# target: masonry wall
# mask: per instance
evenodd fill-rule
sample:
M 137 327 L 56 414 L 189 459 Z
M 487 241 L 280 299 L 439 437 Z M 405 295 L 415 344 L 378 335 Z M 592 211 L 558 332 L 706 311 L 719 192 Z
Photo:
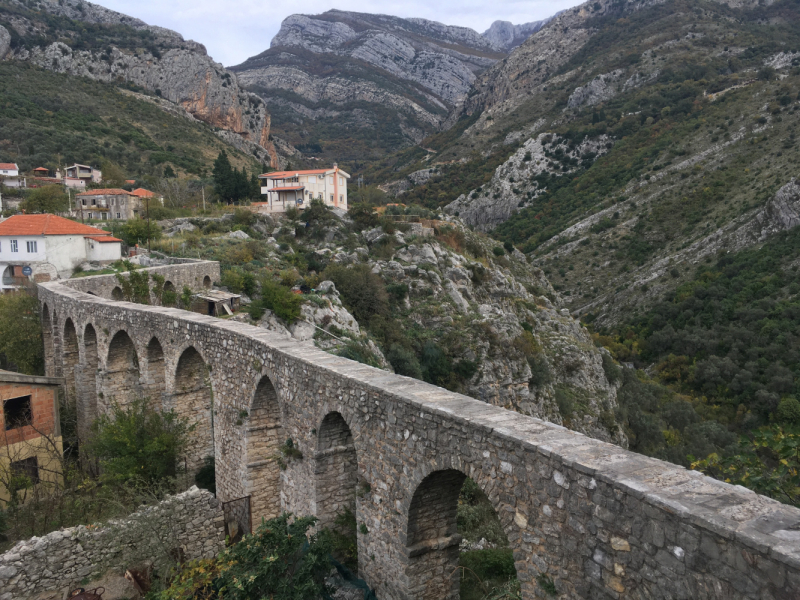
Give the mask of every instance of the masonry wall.
M 274 335 L 262 329 L 175 309 L 109 302 L 53 282 L 40 285 L 40 301 L 53 313 L 54 323 L 69 318 L 98 332 L 98 354 L 104 362 L 110 341 L 117 331 L 125 330 L 136 347 L 143 373 L 148 371 L 145 349 L 155 336 L 163 349 L 167 397 L 176 392 L 180 357 L 191 347 L 208 367 L 208 385 L 214 398 L 208 432 L 216 461 L 218 497 L 224 502 L 250 493 L 274 495 L 254 499 L 254 505 L 271 506 L 274 500 L 291 513 L 324 515 L 329 503 L 355 496 L 359 548 L 360 572 L 383 600 L 457 598 L 457 534 L 454 528 L 458 481 L 471 476 L 490 498 L 511 544 L 524 599 L 543 596 L 539 576 L 549 578 L 565 598 L 761 599 L 797 600 L 800 587 L 800 511 L 738 487 L 574 433 L 563 428 L 413 380 L 368 367 Z M 275 387 L 280 417 L 280 433 L 300 454 L 282 457 L 279 488 L 252 480 L 266 470 L 252 467 L 254 462 L 276 460 L 250 447 L 259 411 L 252 405 L 264 377 Z M 327 438 L 324 422 L 336 412 L 348 430 Z M 350 456 L 351 439 L 357 470 L 354 477 L 349 472 Z
M 213 557 L 224 548 L 224 532 L 223 515 L 220 504 L 210 492 L 194 487 L 186 492 L 169 498 L 155 507 L 138 512 L 112 526 L 90 527 L 80 526 L 53 532 L 45 536 L 19 542 L 10 550 L 0 556 L 0 600 L 24 600 L 43 592 L 78 587 L 81 581 L 96 578 L 110 569 L 120 573 L 132 565 L 126 563 L 122 548 L 129 544 L 140 542 L 143 527 L 173 547 L 182 549 L 187 560 Z

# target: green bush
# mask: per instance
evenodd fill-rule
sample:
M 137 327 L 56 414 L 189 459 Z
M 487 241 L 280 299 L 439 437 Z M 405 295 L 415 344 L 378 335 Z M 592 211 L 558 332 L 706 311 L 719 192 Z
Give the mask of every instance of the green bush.
M 330 536 L 327 532 L 310 533 L 317 521 L 315 517 L 294 517 L 287 512 L 278 517 L 261 523 L 253 534 L 246 536 L 242 541 L 227 548 L 214 559 L 190 563 L 173 581 L 168 589 L 155 596 L 155 600 L 218 600 L 247 600 L 258 599 L 283 600 L 317 600 L 321 597 L 327 597 L 333 590 L 324 582 L 332 569 L 329 557 L 332 547 Z
M 779 404 L 776 413 L 776 420 L 780 423 L 787 425 L 800 425 L 800 402 L 794 397 L 785 397 Z
M 124 224 L 120 229 L 119 234 L 128 246 L 133 246 L 137 244 L 146 245 L 148 238 L 152 240 L 157 240 L 161 238 L 162 232 L 160 228 L 155 222 L 142 219 L 131 219 Z
M 506 252 L 504 248 L 499 246 L 497 246 L 492 249 L 493 254 L 496 256 L 501 257 L 499 256 L 504 256 Z
M 92 425 L 93 436 L 87 444 L 87 453 L 99 459 L 104 478 L 121 483 L 140 480 L 148 482 L 156 482 L 176 475 L 178 459 L 187 447 L 189 434 L 193 429 L 186 420 L 173 411 L 162 412 L 152 408 L 150 399 L 138 398 L 125 407 L 113 403 L 109 414 L 102 415 Z
M 423 379 L 422 372 L 419 362 L 415 354 L 410 350 L 398 344 L 392 344 L 385 356 L 394 369 L 397 374 L 408 376 L 417 379 Z
M 261 292 L 263 307 L 273 311 L 277 316 L 289 324 L 293 323 L 301 314 L 302 295 L 293 293 L 285 287 L 268 279 L 264 279 L 261 283 Z
M 371 272 L 369 265 L 363 264 L 347 267 L 341 265 L 329 264 L 323 274 L 323 279 L 328 279 L 333 281 L 341 295 L 344 303 L 359 323 L 367 324 L 373 316 L 387 316 L 389 312 L 388 295 L 382 279 L 377 275 Z
M 459 564 L 463 567 L 470 569 L 476 575 L 482 579 L 508 579 L 516 576 L 516 572 L 512 550 L 508 548 L 491 548 L 493 549 L 476 550 L 465 552 L 461 554 Z
M 22 372 L 29 374 L 44 374 L 44 363 L 39 303 L 34 293 L 19 292 L 7 294 L 0 294 L 0 368 L 6 368 L 14 366 Z

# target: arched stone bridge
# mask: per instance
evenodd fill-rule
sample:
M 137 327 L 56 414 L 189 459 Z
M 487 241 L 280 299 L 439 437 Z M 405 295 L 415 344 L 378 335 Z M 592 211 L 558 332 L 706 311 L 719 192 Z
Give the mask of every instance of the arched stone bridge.
M 176 410 L 197 423 L 188 462 L 196 468 L 206 456 L 216 456 L 217 493 L 223 501 L 251 494 L 255 520 L 285 511 L 316 515 L 326 524 L 344 508 L 352 508 L 357 516 L 360 572 L 382 600 L 442 600 L 458 598 L 456 506 L 464 477 L 471 476 L 490 498 L 512 547 L 524 599 L 548 597 L 541 583 L 552 579 L 562 598 L 721 599 L 800 600 L 800 510 L 666 463 L 409 378 L 392 375 L 274 335 L 263 329 L 179 310 L 110 300 L 114 277 L 100 276 L 39 285 L 49 374 L 62 374 L 76 391 L 81 429 L 113 400 L 123 403 L 139 395 Z M 220 279 L 217 263 L 201 262 L 157 268 L 178 289 Z M 303 456 L 275 458 L 288 438 Z

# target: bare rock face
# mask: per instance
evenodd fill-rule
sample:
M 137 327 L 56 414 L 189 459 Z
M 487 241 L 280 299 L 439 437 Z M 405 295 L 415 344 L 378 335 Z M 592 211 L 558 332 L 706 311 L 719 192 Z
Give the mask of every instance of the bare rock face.
M 44 46 L 18 49 L 11 56 L 17 60 L 26 60 L 52 71 L 86 77 L 104 82 L 127 81 L 142 87 L 183 108 L 194 117 L 259 147 L 253 153 L 261 158 L 269 157 L 273 165 L 278 166 L 276 152 L 270 140 L 270 116 L 264 103 L 259 97 L 241 89 L 235 76 L 210 58 L 201 44 L 185 40 L 176 32 L 147 24 L 139 20 L 81 0 L 49 0 L 40 4 L 40 9 L 65 19 L 64 28 L 73 27 L 67 19 L 102 25 L 126 26 L 138 31 L 146 31 L 154 35 L 154 45 L 147 48 L 133 48 L 114 43 L 113 32 L 109 44 L 102 50 L 75 50 L 64 42 L 56 41 Z M 37 12 L 26 18 L 18 17 L 12 22 L 21 36 L 37 34 L 43 25 L 36 21 Z M 0 32 L 0 50 L 3 46 L 3 36 Z
M 457 216 L 466 223 L 481 231 L 488 232 L 523 208 L 534 199 L 548 191 L 535 180 L 538 175 L 547 174 L 559 177 L 566 176 L 575 171 L 582 162 L 586 166 L 608 151 L 612 142 L 605 136 L 587 139 L 572 148 L 556 134 L 542 133 L 529 139 L 504 163 L 496 171 L 491 181 L 480 188 L 460 197 L 445 207 L 446 212 Z
M 617 94 L 620 86 L 616 86 L 620 79 L 625 73 L 623 69 L 619 69 L 606 74 L 599 75 L 592 80 L 587 85 L 576 88 L 569 98 L 568 103 L 568 108 L 577 108 L 584 105 L 593 106 L 611 99 Z
M 0 25 L 0 60 L 3 59 L 10 49 L 11 38 L 10 34 L 6 28 Z
M 508 21 L 498 20 L 492 23 L 489 29 L 484 32 L 482 36 L 491 42 L 495 47 L 500 48 L 506 51 L 510 51 L 522 44 L 531 35 L 537 32 L 554 17 L 552 17 L 538 21 L 516 25 Z
M 335 110 L 350 128 L 374 127 L 389 120 L 399 122 L 399 132 L 406 143 L 416 143 L 438 128 L 449 112 L 468 92 L 477 75 L 504 57 L 506 52 L 473 30 L 420 19 L 409 19 L 332 10 L 320 15 L 291 15 L 284 20 L 269 49 L 230 69 L 238 74 L 241 83 L 259 94 L 269 103 L 288 108 L 300 119 L 286 118 L 302 123 L 324 119 L 327 115 L 317 114 L 320 110 Z M 287 101 L 287 92 L 299 100 Z

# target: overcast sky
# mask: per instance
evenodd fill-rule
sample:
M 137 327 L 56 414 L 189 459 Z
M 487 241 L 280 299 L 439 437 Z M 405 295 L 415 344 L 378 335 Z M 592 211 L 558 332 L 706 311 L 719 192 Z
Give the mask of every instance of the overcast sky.
M 318 14 L 334 8 L 351 11 L 388 14 L 403 17 L 418 17 L 472 28 L 482 33 L 496 20 L 506 20 L 516 24 L 540 20 L 558 11 L 582 3 L 576 0 L 348 0 L 325 1 L 321 0 L 296 0 L 281 4 L 259 0 L 241 0 L 222 2 L 214 0 L 93 0 L 98 4 L 141 19 L 146 22 L 178 31 L 185 37 L 204 44 L 212 58 L 226 66 L 233 66 L 267 49 L 273 36 L 278 32 L 282 20 L 291 14 Z

